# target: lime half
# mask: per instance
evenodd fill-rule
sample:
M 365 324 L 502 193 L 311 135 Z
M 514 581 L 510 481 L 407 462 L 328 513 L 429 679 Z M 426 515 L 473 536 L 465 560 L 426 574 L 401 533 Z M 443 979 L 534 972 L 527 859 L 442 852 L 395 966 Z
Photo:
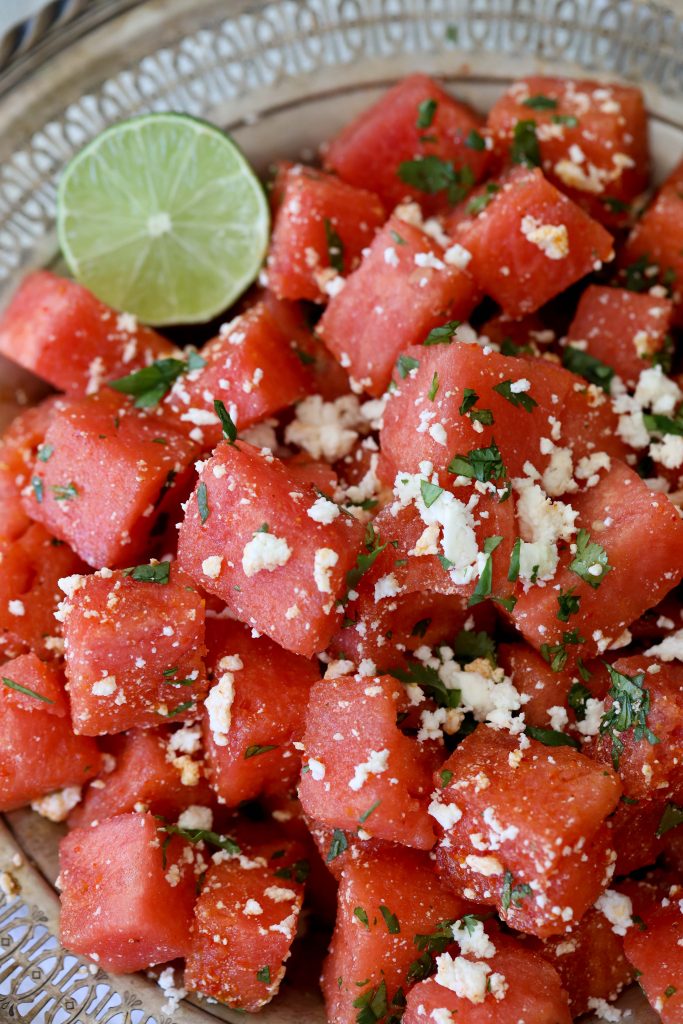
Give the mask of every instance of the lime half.
M 207 321 L 226 309 L 255 279 L 265 256 L 269 233 L 269 209 L 263 189 L 241 151 L 223 132 L 208 123 L 177 113 L 155 113 L 120 122 L 102 133 L 79 153 L 66 168 L 58 188 L 58 233 L 63 254 L 74 277 L 103 301 L 117 309 L 135 314 L 142 322 L 158 325 Z

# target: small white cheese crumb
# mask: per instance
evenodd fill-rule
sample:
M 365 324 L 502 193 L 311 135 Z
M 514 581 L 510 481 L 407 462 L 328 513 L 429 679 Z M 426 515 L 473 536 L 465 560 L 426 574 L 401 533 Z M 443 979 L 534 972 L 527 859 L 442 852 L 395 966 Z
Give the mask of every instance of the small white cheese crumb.
M 308 766 L 311 776 L 314 781 L 321 781 L 325 778 L 326 770 L 325 765 L 320 761 L 314 758 L 309 758 L 308 762 Z
M 389 750 L 385 749 L 379 751 L 370 750 L 368 760 L 354 766 L 354 775 L 347 785 L 354 791 L 359 791 L 368 779 L 370 775 L 379 775 L 386 771 L 388 766 Z
M 8 610 L 10 614 L 16 617 L 23 617 L 25 614 L 25 608 L 24 603 L 20 600 L 16 599 L 8 601 Z
M 595 906 L 609 921 L 615 934 L 624 936 L 629 928 L 633 925 L 631 900 L 627 895 L 608 889 L 596 901 Z
M 246 901 L 243 910 L 243 914 L 246 916 L 258 916 L 263 913 L 263 909 L 258 901 L 251 898 Z
M 340 512 L 339 507 L 333 502 L 321 495 L 307 511 L 307 515 L 314 521 L 325 525 L 329 525 L 339 516 Z
M 225 672 L 211 689 L 205 700 L 205 705 L 209 718 L 209 726 L 216 746 L 227 746 L 231 722 L 231 709 L 235 694 L 234 687 L 234 675 L 230 672 Z
M 251 577 L 262 571 L 272 571 L 286 564 L 292 554 L 292 550 L 285 540 L 267 532 L 257 532 L 244 548 L 242 558 L 242 567 L 246 577 Z
M 221 555 L 212 555 L 203 560 L 202 565 L 202 570 L 203 574 L 211 579 L 216 579 L 220 574 L 223 560 Z
M 548 259 L 557 260 L 566 258 L 569 253 L 569 238 L 567 229 L 565 225 L 544 224 L 530 215 L 525 215 L 521 222 L 521 232 L 527 240 L 541 250 Z
M 91 686 L 91 693 L 96 696 L 110 696 L 116 691 L 117 687 L 116 678 L 111 675 L 97 681 Z
M 485 1002 L 487 986 L 487 977 L 491 970 L 489 965 L 480 961 L 471 961 L 459 956 L 454 959 L 450 954 L 444 953 L 437 957 L 437 973 L 435 977 L 436 983 L 454 992 L 461 998 L 467 999 L 474 1004 L 479 1004 Z
M 46 795 L 31 803 L 31 808 L 43 817 L 53 822 L 61 822 L 67 819 L 69 812 L 81 801 L 81 788 L 77 786 L 71 786 Z
M 315 583 L 317 588 L 320 593 L 332 593 L 331 582 L 331 570 L 337 563 L 339 559 L 338 553 L 330 548 L 324 547 L 316 550 L 314 557 L 314 563 L 313 574 Z

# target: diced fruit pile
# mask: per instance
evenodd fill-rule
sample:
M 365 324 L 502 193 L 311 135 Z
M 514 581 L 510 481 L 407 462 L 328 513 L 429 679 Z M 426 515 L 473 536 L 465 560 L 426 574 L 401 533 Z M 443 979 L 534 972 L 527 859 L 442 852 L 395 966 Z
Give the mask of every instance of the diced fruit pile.
M 30 806 L 70 828 L 61 845 L 62 942 L 112 972 L 155 968 L 173 1003 L 186 991 L 254 1012 L 276 995 L 298 935 L 333 927 L 321 985 L 330 1024 L 564 1024 L 591 1009 L 612 1022 L 620 1013 L 608 1004 L 635 978 L 665 1024 L 683 1023 L 683 431 L 683 164 L 651 195 L 644 104 L 636 88 L 538 77 L 515 82 L 484 119 L 420 73 L 397 84 L 323 148 L 321 168 L 281 162 L 271 184 L 272 235 L 263 277 L 211 338 L 198 327 L 185 351 L 76 284 L 43 270 L 27 277 L 0 321 L 0 350 L 60 392 L 17 416 L 0 445 L 0 810 Z

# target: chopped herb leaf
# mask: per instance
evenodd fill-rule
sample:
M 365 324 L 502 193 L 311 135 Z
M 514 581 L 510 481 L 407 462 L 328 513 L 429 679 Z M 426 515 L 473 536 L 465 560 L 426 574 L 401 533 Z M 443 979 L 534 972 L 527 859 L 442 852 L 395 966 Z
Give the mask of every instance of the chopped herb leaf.
M 561 124 L 570 127 L 574 127 L 578 126 L 579 120 L 573 115 L 554 114 L 551 119 L 553 124 Z
M 591 354 L 568 344 L 564 349 L 562 359 L 564 367 L 582 377 L 609 393 L 610 384 L 616 372 L 609 366 Z
M 405 245 L 406 243 L 405 239 L 399 234 L 395 230 L 391 229 L 390 231 L 390 235 L 392 239 L 396 244 L 401 245 Z
M 247 747 L 244 755 L 244 759 L 248 759 L 265 753 L 277 749 L 278 745 L 263 745 L 255 744 Z
M 519 407 L 530 413 L 538 404 L 535 399 L 525 392 L 516 392 L 512 390 L 513 381 L 506 380 L 493 387 L 493 390 L 499 394 L 514 406 Z
M 148 582 L 163 585 L 169 583 L 170 573 L 170 562 L 160 562 L 155 564 L 140 565 L 123 570 L 125 576 L 129 577 L 138 582 Z
M 465 139 L 465 146 L 475 151 L 482 151 L 486 149 L 486 143 L 484 138 L 477 130 L 471 130 Z
M 174 358 L 166 358 L 154 362 L 147 366 L 128 375 L 109 382 L 108 386 L 122 393 L 135 397 L 135 408 L 147 408 L 157 405 L 170 389 L 179 376 L 187 370 L 188 366 L 185 362 Z
M 293 348 L 296 355 L 302 364 L 306 366 L 314 365 L 316 361 L 314 356 L 308 353 L 295 344 Z
M 433 402 L 439 389 L 439 380 L 438 373 L 439 372 L 435 371 L 433 376 L 431 385 L 428 394 L 428 399 Z
M 511 553 L 510 562 L 507 579 L 511 582 L 516 582 L 519 576 L 520 566 L 521 538 L 518 537 L 515 541 Z
M 357 557 L 355 566 L 347 572 L 346 579 L 347 586 L 349 590 L 353 589 L 363 576 L 372 566 L 379 555 L 387 546 L 388 541 L 382 544 L 380 535 L 375 530 L 371 522 L 366 525 L 365 542 L 367 554 L 360 553 Z
M 400 162 L 398 169 L 398 177 L 406 184 L 426 194 L 436 194 L 445 190 L 449 203 L 454 204 L 465 198 L 474 183 L 474 176 L 468 164 L 456 169 L 451 161 L 443 160 L 435 155 L 429 155 L 413 160 Z
M 207 365 L 206 360 L 195 350 L 191 350 L 188 355 L 187 362 L 187 367 L 188 371 L 192 371 L 203 368 Z
M 683 808 L 670 802 L 666 805 L 656 832 L 656 836 L 660 837 L 669 831 L 683 825 Z
M 2 676 L 2 682 L 4 686 L 15 691 L 48 704 L 54 704 L 53 700 L 7 677 Z
M 38 449 L 37 456 L 39 461 L 46 463 L 50 458 L 54 452 L 54 446 L 50 444 L 41 444 Z
M 571 587 L 566 592 L 561 590 L 557 598 L 559 609 L 557 616 L 558 620 L 564 622 L 568 622 L 570 616 L 579 612 L 581 598 L 573 593 L 575 588 Z
M 557 100 L 542 94 L 531 96 L 522 101 L 522 105 L 531 109 L 538 110 L 556 110 L 558 105 Z
M 367 913 L 364 908 L 358 906 L 353 909 L 354 916 L 369 930 L 369 921 Z
M 433 505 L 443 492 L 443 488 L 424 479 L 420 483 L 420 489 L 422 498 L 426 507 L 429 508 Z
M 365 992 L 353 1002 L 353 1007 L 359 1010 L 356 1019 L 356 1024 L 376 1024 L 386 1016 L 388 1012 L 386 983 L 383 979 L 378 986 Z
M 414 626 L 411 632 L 411 635 L 414 636 L 424 637 L 431 624 L 431 619 L 422 619 L 417 622 Z
M 650 709 L 650 692 L 643 687 L 645 676 L 644 672 L 637 673 L 633 676 L 618 672 L 611 664 L 604 662 L 610 676 L 611 684 L 609 695 L 614 703 L 602 717 L 599 734 L 609 736 L 612 744 L 612 764 L 617 771 L 624 746 L 621 735 L 632 728 L 634 739 L 638 742 L 644 739 L 652 745 L 660 742 L 648 727 L 647 719 Z
M 428 128 L 432 125 L 438 104 L 434 99 L 428 98 L 419 103 L 418 108 L 418 114 L 416 123 L 416 127 L 420 129 Z
M 396 915 L 391 912 L 385 905 L 380 905 L 379 909 L 385 922 L 387 929 L 390 934 L 399 934 L 401 930 L 399 921 Z
M 440 921 L 436 926 L 433 932 L 426 934 L 418 934 L 414 935 L 413 940 L 415 945 L 420 952 L 425 952 L 434 955 L 442 954 L 448 946 L 453 943 L 453 925 L 456 923 L 454 919 Z
M 513 132 L 513 139 L 510 152 L 513 163 L 529 167 L 538 167 L 541 163 L 540 149 L 536 132 L 536 122 L 532 120 L 520 120 L 515 125 Z
M 427 979 L 432 972 L 435 966 L 434 960 L 426 951 L 422 956 L 412 962 L 409 967 L 406 977 L 407 984 L 412 984 Z
M 195 702 L 194 700 L 189 700 L 178 705 L 167 712 L 167 717 L 173 717 L 185 712 L 194 706 Z
M 609 563 L 607 552 L 602 546 L 591 540 L 588 530 L 581 528 L 578 533 L 576 543 L 576 553 L 569 567 L 571 571 L 594 589 L 598 588 L 604 578 L 613 568 Z
M 275 877 L 291 879 L 293 877 L 295 881 L 302 883 L 306 881 L 310 873 L 310 864 L 307 860 L 303 859 L 293 863 L 291 867 L 280 868 L 275 871 Z
M 43 502 L 44 496 L 44 486 L 43 481 L 40 477 L 36 476 L 32 478 L 31 484 L 36 499 L 39 504 Z
M 411 371 L 418 368 L 420 364 L 418 360 L 412 357 L 401 355 L 397 361 L 397 367 L 400 378 L 405 379 Z
M 678 991 L 676 987 L 670 984 L 664 991 L 664 995 L 667 999 L 674 995 Z
M 683 419 L 678 411 L 675 419 L 660 414 L 646 413 L 643 416 L 644 425 L 650 433 L 665 434 L 669 434 L 677 436 L 683 436 Z
M 500 191 L 500 185 L 494 182 L 489 182 L 484 186 L 484 191 L 470 199 L 466 208 L 466 214 L 477 215 L 487 208 L 487 207 L 493 199 L 496 193 Z
M 158 831 L 166 833 L 169 838 L 173 835 L 178 835 L 193 844 L 203 842 L 237 856 L 240 852 L 240 846 L 230 837 L 216 833 L 210 830 L 183 828 L 177 825 L 165 823 L 157 827 Z
M 256 973 L 257 980 L 266 984 L 270 984 L 271 980 L 270 967 L 267 965 L 258 970 Z
M 459 30 L 457 26 L 453 24 L 449 24 L 446 28 L 445 37 L 447 41 L 452 42 L 457 42 L 459 37 Z
M 206 484 L 203 481 L 199 483 L 197 490 L 197 502 L 200 519 L 202 524 L 206 522 L 209 516 L 209 509 Z
M 527 735 L 547 746 L 553 747 L 568 746 L 578 750 L 581 744 L 573 737 L 563 732 L 547 728 L 536 727 L 527 723 L 525 731 Z
M 427 692 L 439 706 L 449 708 L 459 707 L 461 696 L 460 690 L 447 688 L 436 669 L 417 661 L 412 661 L 405 667 L 392 669 L 389 674 L 406 684 L 417 685 Z
M 360 816 L 359 820 L 359 824 L 364 824 L 370 816 L 377 808 L 381 804 L 381 800 L 377 800 L 371 807 Z
M 459 408 L 460 415 L 466 415 L 479 399 L 479 395 L 471 388 L 465 388 L 463 400 Z
M 237 438 L 237 430 L 235 425 L 223 402 L 215 399 L 214 402 L 214 409 L 221 423 L 223 436 L 231 445 L 234 444 Z
M 591 691 L 581 683 L 577 681 L 571 685 L 567 694 L 567 703 L 573 710 L 578 721 L 582 721 L 585 719 L 587 702 L 592 696 Z
M 507 478 L 507 470 L 502 460 L 501 452 L 493 438 L 489 447 L 471 450 L 465 455 L 456 455 L 447 468 L 450 474 L 463 476 L 483 482 L 495 480 L 503 480 Z
M 344 248 L 343 243 L 339 235 L 334 228 L 329 218 L 323 220 L 328 252 L 328 258 L 330 266 L 339 273 L 343 275 L 344 269 Z
M 454 774 L 451 770 L 447 769 L 442 769 L 439 773 L 440 781 L 442 788 L 446 788 L 450 783 L 452 779 Z
M 51 485 L 50 489 L 54 495 L 56 501 L 67 501 L 75 499 L 79 496 L 79 492 L 76 486 L 72 483 L 65 486 L 59 485 Z
M 504 911 L 508 911 L 512 902 L 515 907 L 519 907 L 523 899 L 532 895 L 532 891 L 529 885 L 524 883 L 514 886 L 513 883 L 514 879 L 512 874 L 509 870 L 504 873 L 503 887 L 501 893 L 501 905 Z
M 332 838 L 325 862 L 329 863 L 342 854 L 348 847 L 348 841 L 344 832 L 339 829 L 334 829 Z
M 457 320 L 451 320 L 442 325 L 432 329 L 422 343 L 426 346 L 430 346 L 440 344 L 450 344 L 457 329 L 461 325 L 461 321 Z
M 496 663 L 496 648 L 494 639 L 485 631 L 461 630 L 456 637 L 453 645 L 455 658 L 462 664 L 480 658 L 487 658 L 494 666 Z

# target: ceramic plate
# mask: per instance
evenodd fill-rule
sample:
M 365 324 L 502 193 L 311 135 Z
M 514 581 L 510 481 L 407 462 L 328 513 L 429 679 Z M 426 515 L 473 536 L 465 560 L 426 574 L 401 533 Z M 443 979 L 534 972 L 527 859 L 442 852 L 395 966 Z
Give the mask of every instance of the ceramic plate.
M 150 110 L 180 110 L 212 120 L 230 131 L 261 172 L 273 157 L 313 158 L 317 145 L 397 78 L 417 68 L 441 76 L 457 95 L 484 111 L 511 79 L 531 72 L 587 74 L 634 80 L 644 88 L 651 117 L 652 143 L 658 177 L 670 169 L 683 151 L 683 3 L 673 0 L 671 7 L 634 0 L 285 0 L 271 3 L 206 0 L 89 0 L 59 0 L 7 37 L 0 49 L 0 306 L 26 270 L 58 260 L 54 229 L 55 184 L 62 167 L 82 145 L 115 120 Z M 0 1019 L 65 1024 L 204 1024 L 210 1019 L 245 1020 L 216 1005 L 184 1003 L 169 1015 L 157 984 L 140 976 L 114 977 L 61 950 L 56 939 L 58 903 L 54 888 L 59 828 L 23 810 L 6 816 L 0 827 L 0 871 L 13 895 L 0 893 Z M 315 984 L 322 944 L 313 937 L 294 958 L 280 997 L 259 1016 L 265 1024 L 322 1024 L 325 1015 Z M 42 391 L 38 383 L 0 361 L 0 428 L 14 412 L 17 386 L 27 402 Z M 619 1002 L 639 1024 L 657 1019 L 634 990 Z

